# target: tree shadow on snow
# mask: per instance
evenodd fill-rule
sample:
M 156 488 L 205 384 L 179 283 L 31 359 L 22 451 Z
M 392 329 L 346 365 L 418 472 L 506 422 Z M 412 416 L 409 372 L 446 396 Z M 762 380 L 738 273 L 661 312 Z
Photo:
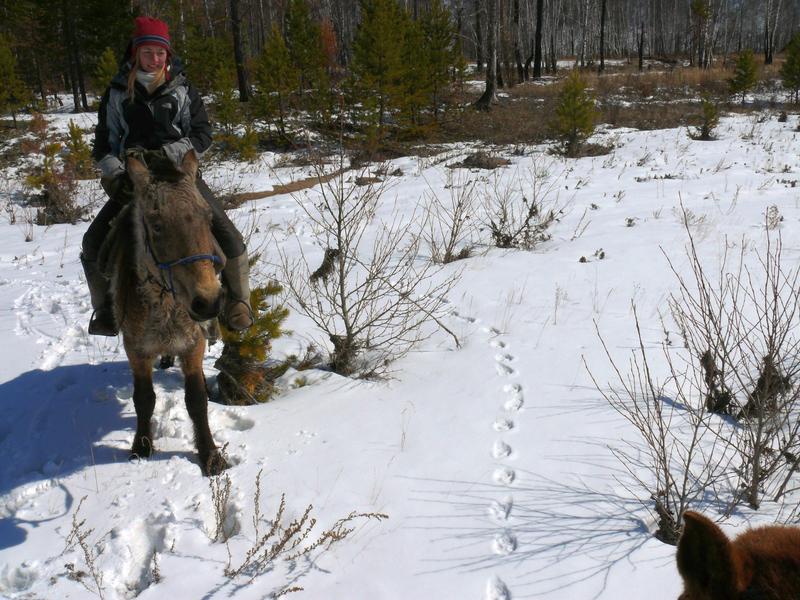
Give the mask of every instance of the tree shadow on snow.
M 0 465 L 0 496 L 7 496 L 5 513 L 13 515 L 0 520 L 0 550 L 25 542 L 26 534 L 21 525 L 35 526 L 44 520 L 27 519 L 23 517 L 27 498 L 59 486 L 58 479 L 99 465 L 129 462 L 129 450 L 136 424 L 132 398 L 132 380 L 127 362 L 120 361 L 91 365 L 86 364 L 63 366 L 50 370 L 32 370 L 0 385 Z M 171 392 L 182 388 L 183 382 L 180 373 L 163 372 L 155 375 L 160 388 Z M 158 452 L 149 460 L 166 460 L 176 455 L 193 459 L 194 448 L 187 448 L 186 452 Z M 59 518 L 71 510 L 74 498 L 62 487 L 64 504 L 63 513 L 53 518 Z
M 544 597 L 594 578 L 598 581 L 597 598 L 602 594 L 611 571 L 615 566 L 630 560 L 633 554 L 653 538 L 648 525 L 642 518 L 646 513 L 638 500 L 626 492 L 622 495 L 611 489 L 596 490 L 577 477 L 570 483 L 567 477 L 557 480 L 517 469 L 515 482 L 510 486 L 465 481 L 418 479 L 413 500 L 434 508 L 430 513 L 412 518 L 415 525 L 431 533 L 431 554 L 423 560 L 431 566 L 419 574 L 449 571 L 465 572 L 511 566 L 517 576 L 514 586 L 514 597 Z

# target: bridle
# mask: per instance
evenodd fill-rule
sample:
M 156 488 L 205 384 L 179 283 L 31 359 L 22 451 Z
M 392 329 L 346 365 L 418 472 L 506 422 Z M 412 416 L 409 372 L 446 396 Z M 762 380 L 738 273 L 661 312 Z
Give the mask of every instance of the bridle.
M 177 266 L 190 264 L 204 260 L 210 260 L 215 266 L 215 270 L 219 271 L 224 263 L 223 259 L 219 256 L 215 254 L 197 254 L 184 257 L 169 261 L 160 261 L 157 257 L 150 242 L 150 236 L 146 221 L 142 217 L 142 223 L 144 231 L 145 243 L 146 250 L 153 260 L 161 275 L 161 285 L 164 290 L 170 293 L 175 300 L 176 298 L 172 268 Z M 219 269 L 216 265 L 220 265 Z

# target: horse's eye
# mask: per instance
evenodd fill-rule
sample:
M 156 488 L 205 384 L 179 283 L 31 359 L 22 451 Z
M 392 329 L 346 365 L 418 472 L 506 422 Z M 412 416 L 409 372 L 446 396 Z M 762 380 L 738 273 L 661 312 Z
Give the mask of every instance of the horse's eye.
M 163 226 L 161 224 L 157 223 L 151 226 L 153 233 L 157 234 L 161 234 L 163 230 Z

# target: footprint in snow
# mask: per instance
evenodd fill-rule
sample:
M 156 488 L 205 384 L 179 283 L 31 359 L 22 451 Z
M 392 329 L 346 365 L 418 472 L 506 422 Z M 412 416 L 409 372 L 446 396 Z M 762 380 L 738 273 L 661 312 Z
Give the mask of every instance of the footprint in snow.
M 501 340 L 491 340 L 489 344 L 494 348 L 503 349 L 507 347 L 507 344 Z
M 511 600 L 511 594 L 504 582 L 499 577 L 493 576 L 488 582 L 486 588 L 485 600 Z
M 493 500 L 487 509 L 490 517 L 495 521 L 504 522 L 508 520 L 513 506 L 513 500 L 511 497 L 507 497 L 502 501 Z
M 514 482 L 516 475 L 514 470 L 508 467 L 500 467 L 495 470 L 493 474 L 493 478 L 496 483 L 506 485 L 510 485 Z
M 520 410 L 524 404 L 522 389 L 521 385 L 515 383 L 504 386 L 503 390 L 512 396 L 503 404 L 506 411 L 515 412 Z
M 517 539 L 515 535 L 508 531 L 505 531 L 497 535 L 496 535 L 492 543 L 492 549 L 495 554 L 503 556 L 509 555 L 515 551 L 517 547 Z
M 500 362 L 496 362 L 496 370 L 499 376 L 511 376 L 515 374 L 515 370 L 507 364 Z
M 512 452 L 512 447 L 500 440 L 496 440 L 493 446 L 492 452 L 492 456 L 496 459 L 504 458 L 510 456 Z
M 495 420 L 493 426 L 494 430 L 500 432 L 509 431 L 514 428 L 514 424 L 513 420 L 506 418 L 499 418 Z
M 463 315 L 457 311 L 453 310 L 450 314 L 454 317 L 462 320 L 469 323 L 474 323 L 478 320 L 474 317 L 472 317 L 467 315 Z

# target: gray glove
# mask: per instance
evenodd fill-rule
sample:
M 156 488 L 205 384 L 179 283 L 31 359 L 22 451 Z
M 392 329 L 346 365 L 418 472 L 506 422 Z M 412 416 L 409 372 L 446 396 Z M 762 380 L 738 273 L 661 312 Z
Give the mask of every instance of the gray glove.
M 98 165 L 101 170 L 102 178 L 112 179 L 125 171 L 123 164 L 119 158 L 112 154 L 108 154 L 99 161 Z
M 166 155 L 176 167 L 180 167 L 187 152 L 194 148 L 192 143 L 189 138 L 181 138 L 181 139 L 163 146 L 163 149 Z

